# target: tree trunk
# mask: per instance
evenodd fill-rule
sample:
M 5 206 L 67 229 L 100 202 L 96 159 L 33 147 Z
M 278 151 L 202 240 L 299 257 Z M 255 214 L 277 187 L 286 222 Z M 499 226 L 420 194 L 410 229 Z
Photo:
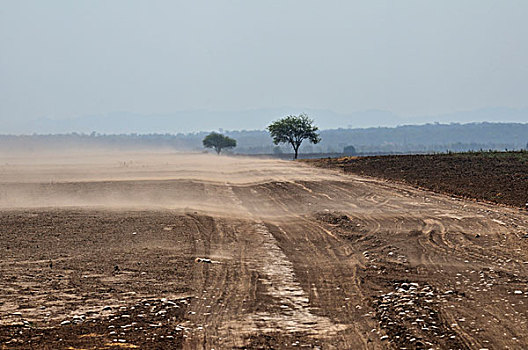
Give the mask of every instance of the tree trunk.
M 295 159 L 299 158 L 298 157 L 298 146 L 296 149 L 294 146 L 294 153 L 295 151 L 294 158 Z

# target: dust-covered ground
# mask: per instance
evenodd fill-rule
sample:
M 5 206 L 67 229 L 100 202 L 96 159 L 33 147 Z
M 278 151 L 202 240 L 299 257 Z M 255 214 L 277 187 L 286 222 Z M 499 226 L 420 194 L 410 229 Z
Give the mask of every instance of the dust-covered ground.
M 130 153 L 87 154 L 72 156 L 34 156 L 2 157 L 0 164 L 0 342 L 5 349 L 109 349 L 130 348 L 153 349 L 375 349 L 396 348 L 471 349 L 524 348 L 528 347 L 528 228 L 526 212 L 464 201 L 391 183 L 314 168 L 293 162 L 198 155 Z

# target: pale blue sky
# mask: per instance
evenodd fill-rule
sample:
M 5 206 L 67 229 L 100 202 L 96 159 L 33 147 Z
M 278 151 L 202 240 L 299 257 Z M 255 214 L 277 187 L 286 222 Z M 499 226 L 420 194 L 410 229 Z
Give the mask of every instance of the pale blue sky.
M 294 0 L 266 1 L 155 1 L 116 0 L 56 1 L 0 0 L 0 120 L 28 120 L 44 117 L 58 119 L 122 111 L 147 114 L 199 109 L 216 110 L 237 110 L 291 106 L 303 109 L 327 109 L 342 113 L 373 109 L 387 110 L 401 115 L 431 115 L 496 106 L 523 108 L 528 107 L 528 1 L 451 0 L 323 1 Z

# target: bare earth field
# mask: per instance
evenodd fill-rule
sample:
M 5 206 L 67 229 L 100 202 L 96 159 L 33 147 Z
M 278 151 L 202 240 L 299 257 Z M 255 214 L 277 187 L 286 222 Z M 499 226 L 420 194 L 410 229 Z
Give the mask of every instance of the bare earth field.
M 346 173 L 370 176 L 403 182 L 426 189 L 448 194 L 528 209 L 528 151 L 514 151 L 510 152 L 477 152 L 425 155 L 403 155 L 331 158 L 302 160 L 312 165 L 327 168 L 340 168 Z
M 173 154 L 110 154 L 52 157 L 2 157 L 0 167 L 0 347 L 4 349 L 272 349 L 520 349 L 528 347 L 528 218 L 524 211 L 457 199 L 397 184 L 284 161 Z

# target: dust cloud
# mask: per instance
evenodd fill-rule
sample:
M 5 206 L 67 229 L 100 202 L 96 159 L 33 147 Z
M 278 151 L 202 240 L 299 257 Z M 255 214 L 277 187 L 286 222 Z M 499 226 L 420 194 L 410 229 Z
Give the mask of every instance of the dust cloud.
M 213 154 L 164 152 L 132 152 L 101 151 L 97 152 L 64 152 L 60 154 L 24 154 L 0 156 L 0 208 L 57 207 L 89 207 L 132 208 L 198 208 L 202 210 L 211 210 L 226 209 L 226 203 L 222 203 L 222 199 L 214 195 L 207 196 L 208 189 L 230 185 L 241 186 L 274 181 L 286 181 L 328 179 L 338 176 L 331 172 L 313 168 L 289 161 L 243 157 L 218 156 Z M 219 189 L 208 191 L 214 193 Z

